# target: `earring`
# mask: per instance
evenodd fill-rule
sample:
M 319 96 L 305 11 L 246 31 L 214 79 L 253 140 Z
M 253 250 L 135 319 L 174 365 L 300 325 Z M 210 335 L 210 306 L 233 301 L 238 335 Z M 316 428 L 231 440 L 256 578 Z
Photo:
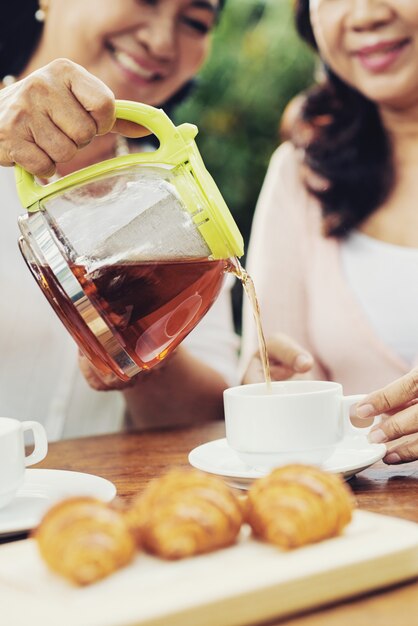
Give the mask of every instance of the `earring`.
M 16 77 L 12 75 L 5 75 L 0 81 L 3 85 L 5 87 L 9 86 L 16 82 Z
M 35 13 L 35 20 L 42 23 L 43 22 L 45 21 L 46 16 L 46 12 L 41 8 L 39 8 Z

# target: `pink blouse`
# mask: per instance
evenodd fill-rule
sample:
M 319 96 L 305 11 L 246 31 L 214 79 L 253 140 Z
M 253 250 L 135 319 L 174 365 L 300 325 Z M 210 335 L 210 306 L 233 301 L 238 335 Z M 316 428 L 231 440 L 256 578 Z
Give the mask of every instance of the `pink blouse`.
M 312 353 L 316 361 L 312 378 L 334 380 L 343 384 L 345 394 L 367 393 L 390 382 L 410 370 L 410 366 L 399 357 L 378 337 L 346 281 L 342 271 L 339 244 L 336 239 L 324 237 L 321 231 L 321 212 L 317 201 L 308 194 L 300 178 L 297 152 L 292 144 L 284 143 L 273 155 L 261 193 L 254 218 L 246 268 L 253 279 L 260 303 L 262 322 L 266 338 L 277 332 L 286 332 Z M 256 333 L 251 311 L 245 302 L 244 309 L 242 355 L 243 368 L 258 347 Z

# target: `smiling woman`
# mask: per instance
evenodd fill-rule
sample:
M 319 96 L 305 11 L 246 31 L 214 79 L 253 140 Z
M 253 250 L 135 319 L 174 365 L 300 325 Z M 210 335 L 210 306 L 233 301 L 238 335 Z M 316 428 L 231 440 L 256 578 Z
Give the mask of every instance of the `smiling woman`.
M 418 364 L 418 214 L 416 207 L 418 200 L 418 3 L 414 0 L 296 0 L 295 8 L 299 33 L 318 51 L 323 69 L 320 82 L 305 94 L 289 142 L 280 147 L 272 160 L 254 220 L 247 267 L 256 284 L 266 333 L 288 332 L 309 349 L 314 357 L 313 377 L 341 381 L 346 393 L 362 393 L 386 385 Z M 390 441 L 387 462 L 399 462 L 418 457 L 417 423 L 401 413 L 389 419 L 385 434 L 373 431 L 371 441 Z M 248 310 L 244 327 L 244 358 L 251 356 L 256 344 Z M 270 289 L 273 275 L 278 289 Z M 413 427 L 415 436 L 412 446 L 410 439 Z
M 93 0 L 87 3 L 79 0 L 69 3 L 64 0 L 42 0 L 42 9 L 46 19 L 39 44 L 21 69 L 25 75 L 59 57 L 70 59 L 88 69 L 115 91 L 119 98 L 132 98 L 140 96 L 142 101 L 151 104 L 161 104 L 197 72 L 207 55 L 210 41 L 209 34 L 213 27 L 219 10 L 218 0 L 161 0 L 157 1 L 137 0 L 126 0 L 119 2 L 108 0 Z
M 181 94 L 201 67 L 210 50 L 211 34 L 223 4 L 218 0 L 44 0 L 18 2 L 13 4 L 11 19 L 4 21 L 0 31 L 0 76 L 7 77 L 0 92 L 0 164 L 6 166 L 17 163 L 37 176 L 63 175 L 114 155 L 120 143 L 111 131 L 115 118 L 115 97 L 160 106 Z M 0 291 L 7 296 L 0 310 L 0 414 L 21 418 L 35 417 L 46 425 L 50 439 L 119 429 L 126 407 L 129 423 L 135 427 L 150 427 L 168 423 L 217 418 L 222 416 L 222 389 L 234 379 L 236 351 L 228 289 L 224 291 L 210 313 L 164 366 L 137 379 L 128 392 L 100 394 L 88 387 L 78 370 L 76 349 L 49 309 L 18 255 L 16 217 L 22 210 L 15 192 L 12 171 L 0 167 L 0 186 L 3 207 L 0 253 Z M 114 379 L 103 380 L 83 360 L 83 370 L 90 384 L 101 389 L 119 386 Z M 115 129 L 139 136 L 144 130 L 118 125 Z M 221 337 L 217 351 L 213 349 L 214 337 Z M 139 149 L 134 144 L 125 149 Z

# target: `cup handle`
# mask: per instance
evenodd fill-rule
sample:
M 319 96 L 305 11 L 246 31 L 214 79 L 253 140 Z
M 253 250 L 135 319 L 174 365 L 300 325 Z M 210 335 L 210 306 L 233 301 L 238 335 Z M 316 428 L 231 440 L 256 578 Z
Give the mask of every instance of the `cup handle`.
M 368 394 L 357 394 L 355 395 L 343 396 L 342 399 L 343 421 L 344 435 L 367 435 L 374 426 L 381 421 L 381 416 L 379 415 L 374 418 L 373 422 L 370 426 L 364 427 L 357 427 L 353 425 L 350 419 L 350 409 L 352 405 L 357 403 L 364 399 Z
M 25 466 L 29 466 L 37 463 L 44 459 L 46 456 L 48 448 L 48 444 L 46 432 L 43 426 L 39 422 L 33 421 L 24 421 L 22 424 L 23 433 L 29 431 L 33 431 L 34 441 L 34 449 L 31 454 L 25 457 Z

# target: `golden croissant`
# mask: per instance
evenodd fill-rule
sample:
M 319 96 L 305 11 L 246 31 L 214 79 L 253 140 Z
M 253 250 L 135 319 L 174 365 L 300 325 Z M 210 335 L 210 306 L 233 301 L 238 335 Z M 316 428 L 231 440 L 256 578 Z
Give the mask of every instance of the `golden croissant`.
M 138 541 L 147 551 L 167 559 L 177 559 L 208 552 L 234 544 L 243 522 L 243 513 L 239 500 L 227 486 L 218 478 L 206 475 L 196 470 L 173 469 L 163 476 L 151 482 L 145 491 L 134 499 L 127 515 L 130 527 L 134 532 Z
M 123 514 L 99 500 L 89 497 L 78 497 L 65 500 L 54 505 L 45 515 L 35 533 L 35 537 L 42 557 L 52 570 L 80 585 L 90 584 L 106 576 L 131 561 L 136 550 L 135 542 L 128 528 Z
M 277 468 L 268 475 L 254 482 L 249 491 L 246 506 L 246 520 L 251 527 L 255 536 L 286 549 L 297 547 L 338 535 L 351 519 L 355 501 L 348 488 L 339 476 L 327 473 L 315 467 L 295 464 Z

